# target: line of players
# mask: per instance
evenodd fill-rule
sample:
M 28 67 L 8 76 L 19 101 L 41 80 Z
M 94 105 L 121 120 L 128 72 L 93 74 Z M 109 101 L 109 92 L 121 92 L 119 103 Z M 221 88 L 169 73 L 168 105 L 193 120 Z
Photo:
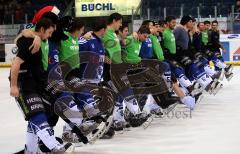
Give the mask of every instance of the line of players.
M 60 18 L 52 9 L 47 8 L 40 10 L 40 17 L 35 26 L 29 30 L 23 30 L 17 40 L 18 53 L 12 65 L 10 78 L 11 84 L 11 95 L 15 97 L 28 123 L 28 128 L 26 138 L 25 153 L 38 153 L 38 145 L 42 151 L 50 151 L 54 153 L 63 153 L 71 147 L 71 143 L 80 142 L 87 143 L 88 139 L 84 136 L 98 134 L 98 127 L 101 123 L 105 123 L 107 127 L 103 128 L 104 134 L 98 136 L 110 138 L 114 135 L 114 131 L 121 130 L 128 126 L 137 127 L 146 122 L 151 114 L 161 115 L 164 110 L 168 110 L 179 103 L 183 103 L 192 110 L 204 90 L 215 95 L 222 85 L 219 81 L 223 73 L 229 80 L 232 76 L 232 66 L 225 64 L 220 52 L 219 33 L 216 27 L 218 23 L 214 21 L 211 30 L 205 29 L 202 22 L 198 24 L 198 31 L 194 26 L 195 20 L 189 16 L 184 16 L 176 28 L 176 18 L 172 16 L 167 17 L 165 21 L 156 23 L 150 20 L 144 21 L 138 31 L 128 36 L 128 27 L 122 24 L 122 14 L 114 13 L 109 16 L 107 23 L 103 20 L 96 21 L 92 27 L 92 31 L 83 35 L 85 25 L 82 20 L 69 17 Z M 157 78 L 159 90 L 152 92 L 142 92 L 139 98 L 132 83 L 139 78 L 144 82 L 136 86 L 145 87 L 144 83 L 152 79 L 155 74 Z M 63 133 L 62 139 L 55 139 L 53 128 L 58 120 L 59 116 L 66 122 Z M 138 69 L 142 67 L 154 70 L 152 74 L 139 74 Z M 216 69 L 212 69 L 209 65 L 209 61 L 213 62 Z M 69 143 L 63 144 L 62 140 Z
M 127 36 L 128 32 L 128 28 L 126 25 L 121 27 L 119 30 L 119 37 L 121 41 L 123 54 L 123 61 L 126 63 L 137 63 L 143 59 L 157 59 L 167 65 L 162 77 L 164 78 L 170 91 L 174 91 L 177 96 L 181 98 L 182 103 L 191 109 L 193 109 L 196 102 L 202 94 L 203 90 L 215 95 L 222 86 L 222 84 L 218 81 L 223 79 L 223 74 L 229 80 L 233 77 L 232 69 L 232 65 L 226 65 L 220 51 L 221 45 L 219 41 L 219 32 L 217 28 L 219 22 L 215 21 L 212 22 L 212 29 L 208 29 L 203 26 L 210 26 L 210 21 L 208 21 L 198 23 L 196 30 L 196 20 L 189 16 L 185 16 L 181 19 L 180 24 L 176 28 L 176 18 L 172 16 L 168 16 L 165 21 L 153 22 L 155 21 L 147 20 L 143 21 L 141 28 L 146 27 L 150 30 L 146 39 L 142 39 L 141 31 L 132 34 L 134 36 Z M 154 96 L 150 98 L 150 105 L 148 101 L 147 103 L 150 107 L 151 113 L 162 114 L 161 110 L 171 105 L 171 101 L 163 105 L 162 101 L 158 102 L 158 97 Z M 212 61 L 215 67 L 215 69 L 209 66 L 209 61 Z M 179 88 L 178 83 L 180 84 L 181 89 Z M 152 103 L 155 99 L 156 103 Z M 199 86 L 195 85 L 199 84 Z

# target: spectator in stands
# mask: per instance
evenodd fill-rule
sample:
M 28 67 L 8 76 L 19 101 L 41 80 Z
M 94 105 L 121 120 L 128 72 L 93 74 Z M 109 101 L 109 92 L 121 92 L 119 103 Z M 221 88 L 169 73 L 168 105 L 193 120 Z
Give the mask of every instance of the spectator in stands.
M 240 13 L 240 0 L 237 0 L 236 2 L 237 12 Z
M 24 20 L 24 12 L 22 7 L 21 4 L 17 4 L 15 11 L 15 23 L 22 23 Z
M 0 24 L 12 24 L 12 15 L 14 18 L 14 23 L 17 24 L 25 23 L 25 14 L 27 14 L 28 18 L 28 22 L 32 19 L 34 14 L 41 8 L 48 5 L 55 5 L 61 10 L 65 10 L 72 0 L 60 0 L 62 1 L 56 0 L 13 0 L 0 0 Z
M 17 0 L 11 0 L 9 4 L 14 8 L 17 6 L 18 2 Z
M 28 18 L 28 22 L 31 21 L 31 18 L 32 20 L 34 13 L 35 15 L 34 10 L 32 4 L 30 0 L 27 0 L 24 4 L 24 8 L 26 15 L 27 13 Z

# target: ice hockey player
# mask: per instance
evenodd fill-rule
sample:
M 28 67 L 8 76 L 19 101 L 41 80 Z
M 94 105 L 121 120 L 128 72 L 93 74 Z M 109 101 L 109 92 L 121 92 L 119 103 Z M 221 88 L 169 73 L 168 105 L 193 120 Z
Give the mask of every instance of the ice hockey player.
M 229 65 L 224 64 L 224 60 L 223 58 L 220 50 L 223 50 L 221 51 L 225 52 L 225 50 L 221 44 L 220 43 L 220 36 L 218 26 L 218 21 L 214 20 L 211 24 L 211 28 L 208 32 L 208 43 L 207 45 L 209 50 L 213 52 L 214 56 L 218 59 L 214 59 L 213 61 L 215 65 L 215 69 L 218 71 L 221 71 L 219 70 L 224 69 L 224 74 L 228 81 L 233 77 L 233 73 L 232 72 L 233 66 L 231 64 Z
M 195 103 L 195 99 L 193 97 L 189 96 L 185 96 L 185 95 L 179 87 L 174 76 L 172 76 L 172 73 L 168 62 L 165 60 L 164 53 L 161 54 L 163 54 L 162 58 L 157 58 L 155 53 L 159 53 L 163 52 L 161 46 L 160 42 L 157 42 L 157 31 L 156 27 L 152 26 L 150 26 L 154 23 L 149 21 L 145 21 L 144 20 L 143 25 L 149 25 L 147 26 L 151 29 L 151 33 L 152 33 L 150 37 L 151 39 L 151 41 L 147 43 L 146 41 L 143 43 L 140 51 L 142 53 L 141 56 L 143 59 L 157 59 L 162 62 L 162 66 L 163 64 L 165 69 L 162 76 L 166 83 L 168 87 L 170 94 L 169 92 L 169 96 L 172 91 L 172 90 L 180 97 L 184 104 L 186 104 L 189 108 L 193 109 Z M 154 110 L 154 107 L 153 110 L 156 114 L 157 109 L 156 105 Z M 151 57 L 147 56 L 145 55 L 152 55 Z M 153 50 L 153 54 L 148 54 L 152 52 Z M 157 97 L 158 96 L 153 96 L 156 97 Z M 171 102 L 174 103 L 176 103 L 175 102 Z M 154 106 L 153 103 L 152 106 Z M 163 39 L 162 42 L 164 41 Z M 177 100 L 175 100 L 176 101 L 177 103 Z M 158 98 L 154 98 L 156 99 Z M 161 102 L 160 104 L 162 104 Z M 169 105 L 171 105 L 170 103 Z M 166 108 L 165 106 L 164 108 Z M 152 42 L 154 43 L 151 43 Z
M 199 83 L 202 89 L 204 89 L 209 92 L 211 92 L 214 85 L 215 85 L 211 77 L 206 74 L 205 71 L 201 70 L 197 65 L 193 63 L 192 58 L 194 53 L 190 50 L 189 49 L 189 36 L 188 31 L 192 29 L 194 20 L 189 16 L 183 16 L 180 22 L 181 25 L 175 28 L 173 32 L 176 40 L 176 56 L 174 57 L 176 61 L 182 64 L 186 71 L 186 76 L 187 74 L 188 78 L 192 80 L 195 79 L 197 83 Z
M 129 66 L 124 63 L 123 64 L 122 58 L 120 41 L 117 36 L 115 32 L 115 31 L 119 29 L 122 24 L 122 17 L 121 15 L 117 13 L 113 13 L 109 18 L 109 24 L 108 24 L 106 32 L 103 38 L 104 46 L 106 51 L 106 55 L 112 60 L 111 69 L 112 76 L 114 76 L 115 81 L 112 81 L 116 87 L 119 92 L 120 96 L 123 98 L 126 105 L 126 107 L 130 112 L 132 115 L 137 116 L 142 115 L 136 98 L 134 95 L 133 90 L 130 86 L 128 81 L 126 81 L 124 73 L 122 74 L 119 72 L 125 72 L 127 71 L 122 68 L 129 69 L 125 66 Z M 122 75 L 124 76 L 120 76 L 120 74 Z
M 63 153 L 69 146 L 69 144 L 63 145 L 58 142 L 53 134 L 53 129 L 49 126 L 46 112 L 40 91 L 45 88 L 46 82 L 47 77 L 45 75 L 44 66 L 42 62 L 43 56 L 42 58 L 41 50 L 33 54 L 31 53 L 31 49 L 29 49 L 34 39 L 22 36 L 17 40 L 18 53 L 13 63 L 11 70 L 11 96 L 15 96 L 18 103 L 19 103 L 27 121 L 28 121 L 28 131 L 32 131 L 35 136 L 39 137 L 34 139 L 38 141 L 38 138 L 44 143 L 46 147 L 54 153 Z M 41 38 L 41 40 L 46 40 L 51 36 L 53 32 L 55 27 L 51 20 L 43 18 L 36 25 L 34 34 Z M 38 144 L 36 144 L 31 140 L 27 140 L 25 151 L 30 152 L 36 153 L 37 148 Z M 31 137 L 26 139 L 32 139 Z

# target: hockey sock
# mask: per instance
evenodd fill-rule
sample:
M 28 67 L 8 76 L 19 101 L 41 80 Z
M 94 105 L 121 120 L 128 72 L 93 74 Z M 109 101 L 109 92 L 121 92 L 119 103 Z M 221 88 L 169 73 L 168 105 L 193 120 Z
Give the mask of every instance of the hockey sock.
M 203 67 L 205 68 L 204 69 L 207 74 L 207 75 L 212 76 L 216 73 L 216 71 L 208 65 L 207 65 Z
M 212 78 L 205 74 L 200 77 L 197 78 L 199 79 L 195 80 L 200 84 L 203 89 L 204 89 L 211 83 L 212 79 Z
M 223 62 L 218 59 L 214 61 L 213 61 L 215 66 L 221 68 L 222 69 L 226 68 L 227 65 Z
M 124 100 L 124 101 L 126 105 L 126 106 L 133 115 L 135 115 L 139 113 L 140 113 L 140 109 L 138 104 L 136 98 L 131 98 L 133 99 Z
M 146 113 L 151 113 L 152 110 L 156 110 L 160 108 L 160 107 L 155 101 L 152 95 L 150 93 L 148 96 L 147 94 L 147 99 L 143 109 Z
M 64 114 L 69 116 L 66 117 L 70 120 L 70 121 L 78 126 L 81 125 L 83 119 L 83 115 L 82 114 L 79 110 L 77 105 L 76 105 L 74 101 L 73 101 L 69 103 L 73 105 L 68 107 L 70 107 L 70 112 L 71 113 L 67 114 L 66 112 L 69 112 L 67 111 L 64 112 L 66 113 Z M 72 116 L 69 115 L 70 114 L 73 113 L 74 113 L 74 115 L 70 115 Z
M 124 117 L 123 102 L 124 101 L 120 102 L 117 102 L 114 108 L 113 115 L 113 120 L 116 121 L 125 121 Z
M 40 113 L 32 117 L 29 121 L 29 123 L 33 129 L 35 134 L 39 137 L 46 147 L 51 150 L 60 145 L 60 144 L 56 139 L 53 132 L 52 128 L 50 128 L 49 124 L 47 122 L 47 118 L 45 114 L 44 113 Z
M 77 101 L 80 106 L 85 110 L 88 117 L 90 118 L 97 115 L 100 111 L 95 106 L 95 101 L 92 94 L 90 92 L 84 91 L 86 92 L 81 92 L 76 95 L 76 97 L 78 101 Z
M 28 125 L 26 136 L 26 144 L 25 149 L 28 153 L 32 153 L 33 154 L 37 153 L 38 147 L 38 136 L 34 133 L 34 129 L 33 129 L 31 124 L 29 122 Z
M 185 71 L 180 68 L 175 68 L 173 71 L 174 74 L 178 80 L 181 86 L 186 87 L 186 88 L 192 85 L 191 81 L 185 76 L 184 72 Z
M 178 80 L 181 86 L 185 87 L 186 88 L 192 85 L 192 83 L 183 73 L 182 75 L 179 79 L 178 77 Z
M 59 113 L 60 115 L 62 114 L 65 116 L 61 118 L 66 118 L 70 120 L 73 123 L 77 125 L 80 125 L 82 122 L 83 116 L 74 100 L 73 101 L 73 97 L 70 95 L 65 95 L 60 97 L 59 97 L 56 102 L 56 106 L 57 105 L 63 106 L 63 109 L 61 109 L 58 111 L 56 112 L 62 112 L 64 113 Z

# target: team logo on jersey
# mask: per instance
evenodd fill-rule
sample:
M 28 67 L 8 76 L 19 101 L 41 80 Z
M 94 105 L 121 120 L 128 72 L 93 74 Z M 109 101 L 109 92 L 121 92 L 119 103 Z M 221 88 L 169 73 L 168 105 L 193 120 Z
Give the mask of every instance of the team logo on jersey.
M 58 55 L 54 55 L 54 58 L 55 62 L 59 62 L 59 56 Z
M 58 51 L 59 50 L 55 49 L 51 52 L 51 54 L 48 58 L 48 64 L 52 64 L 60 62 L 59 61 Z
M 54 55 L 53 58 L 51 57 L 48 58 L 48 63 L 51 64 L 58 63 L 59 61 L 59 56 L 58 55 Z
M 83 44 L 88 42 L 87 41 L 85 38 L 81 37 L 80 37 L 78 41 L 79 44 Z

